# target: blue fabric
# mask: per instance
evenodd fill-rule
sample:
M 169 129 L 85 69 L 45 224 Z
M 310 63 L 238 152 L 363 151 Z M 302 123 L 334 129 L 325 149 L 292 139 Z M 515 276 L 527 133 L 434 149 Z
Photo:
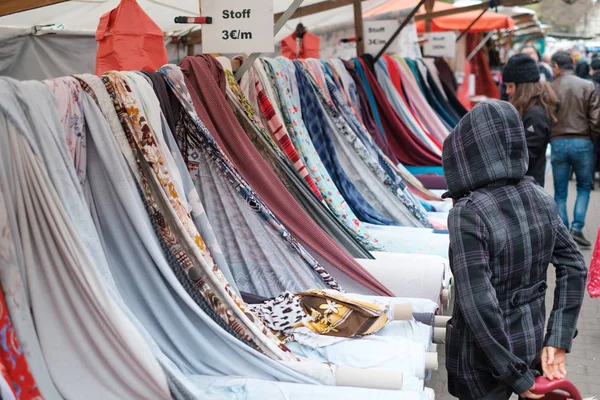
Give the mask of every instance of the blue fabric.
M 405 59 L 411 70 L 422 92 L 431 106 L 440 117 L 440 118 L 445 125 L 451 130 L 457 125 L 458 121 L 454 120 L 448 113 L 435 97 L 424 82 L 424 80 L 417 66 L 413 60 L 409 59 Z
M 551 142 L 552 151 L 551 156 L 555 193 L 555 201 L 557 205 L 559 214 L 566 227 L 569 227 L 569 221 L 567 209 L 568 186 L 571 169 L 572 168 L 575 174 L 577 182 L 577 196 L 574 211 L 574 219 L 571 229 L 574 231 L 581 232 L 585 224 L 585 219 L 590 198 L 591 184 L 593 178 L 594 164 L 594 148 L 593 143 L 590 139 L 577 138 L 572 139 L 556 139 Z
M 337 157 L 331 138 L 330 126 L 311 85 L 304 73 L 301 62 L 295 61 L 297 82 L 303 118 L 315 148 L 335 184 L 350 207 L 361 221 L 379 225 L 397 225 L 399 224 L 384 217 L 371 206 L 358 191 L 341 166 Z
M 439 166 L 405 166 L 405 167 L 410 173 L 414 175 L 427 174 L 434 174 L 442 176 L 444 175 L 444 172 L 443 167 Z
M 363 68 L 359 60 L 354 58 L 353 61 L 355 68 L 359 75 L 368 98 L 370 106 L 371 106 L 375 120 L 382 135 L 387 142 L 385 131 L 382 124 L 377 106 L 373 93 L 370 86 Z

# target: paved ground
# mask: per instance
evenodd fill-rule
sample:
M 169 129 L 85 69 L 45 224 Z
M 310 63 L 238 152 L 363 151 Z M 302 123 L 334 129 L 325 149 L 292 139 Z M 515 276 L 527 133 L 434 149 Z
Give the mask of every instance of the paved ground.
M 571 354 L 567 355 L 567 369 L 568 377 L 580 390 L 584 398 L 595 396 L 600 400 L 600 299 L 591 299 L 587 293 L 584 302 L 578 325 L 579 335 L 575 340 Z M 584 232 L 585 236 L 594 244 L 600 224 L 600 188 L 592 191 Z M 440 357 L 440 369 L 434 375 L 429 385 L 436 391 L 436 400 L 445 400 L 454 399 L 447 391 L 447 379 L 445 367 L 445 357 L 443 345 L 438 346 Z M 551 309 L 555 279 L 553 267 L 549 271 L 549 288 L 546 302 L 548 310 Z M 571 181 L 569 203 L 570 216 L 572 219 L 572 212 L 575 199 L 575 183 Z M 548 192 L 553 194 L 552 179 L 550 175 L 546 181 Z M 583 252 L 589 268 L 592 251 L 587 250 Z

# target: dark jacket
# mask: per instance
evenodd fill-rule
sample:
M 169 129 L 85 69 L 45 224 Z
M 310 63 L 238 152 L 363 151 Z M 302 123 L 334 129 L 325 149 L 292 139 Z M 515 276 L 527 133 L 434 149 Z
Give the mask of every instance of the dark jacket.
M 561 138 L 594 138 L 600 136 L 600 99 L 597 92 L 594 83 L 577 77 L 572 71 L 563 71 L 551 84 L 557 95 L 560 105 L 557 116 L 558 122 L 553 126 L 552 133 L 552 139 Z
M 552 129 L 552 123 L 545 108 L 540 105 L 536 105 L 525 112 L 522 119 L 525 132 L 529 159 L 528 169 L 525 175 L 532 176 L 539 185 L 543 187 L 545 183 L 546 155 L 547 146 L 550 140 Z
M 480 103 L 464 118 L 444 142 L 443 164 L 450 195 L 457 201 L 449 216 L 448 224 L 450 240 L 449 258 L 455 284 L 456 298 L 452 317 L 447 326 L 446 350 L 449 392 L 461 399 L 481 398 L 500 385 L 506 385 L 520 394 L 534 385 L 534 367 L 538 365 L 542 347 L 546 345 L 570 350 L 584 293 L 587 269 L 582 255 L 560 218 L 553 198 L 530 178 L 525 176 L 528 158 L 523 127 L 518 113 L 509 103 L 496 101 Z M 554 306 L 544 339 L 546 277 L 549 263 L 554 264 L 557 276 Z

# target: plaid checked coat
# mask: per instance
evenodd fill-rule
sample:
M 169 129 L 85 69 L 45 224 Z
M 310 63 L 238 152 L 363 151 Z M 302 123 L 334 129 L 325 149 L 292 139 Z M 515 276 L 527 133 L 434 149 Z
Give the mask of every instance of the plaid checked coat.
M 449 216 L 450 247 L 449 252 L 456 291 L 455 309 L 448 325 L 446 346 L 449 389 L 451 394 L 462 399 L 474 399 L 483 397 L 499 385 L 506 385 L 519 395 L 534 385 L 534 369 L 539 363 L 542 347 L 546 345 L 570 350 L 583 297 L 587 271 L 584 259 L 559 217 L 553 199 L 529 177 L 525 177 L 528 165 L 528 155 L 522 123 L 516 111 L 509 103 L 496 101 L 479 104 L 464 118 L 444 142 L 443 164 L 450 195 L 457 201 Z M 546 278 L 550 262 L 556 267 L 556 285 L 554 305 L 544 339 Z

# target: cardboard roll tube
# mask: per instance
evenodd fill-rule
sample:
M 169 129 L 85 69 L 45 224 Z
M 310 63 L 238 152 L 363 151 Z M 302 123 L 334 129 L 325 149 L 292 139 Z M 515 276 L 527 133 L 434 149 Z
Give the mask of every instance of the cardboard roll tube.
M 441 328 L 445 328 L 447 324 L 451 317 L 449 316 L 435 316 L 434 319 L 434 327 Z
M 443 304 L 447 305 L 449 304 L 450 296 L 450 290 L 448 289 L 443 289 L 442 292 L 441 299 Z
M 433 337 L 433 342 L 439 344 L 444 344 L 445 342 L 446 332 L 446 328 L 436 328 L 438 327 L 434 328 Z
M 438 368 L 438 353 L 436 352 L 429 352 L 425 353 L 425 366 L 426 370 L 437 370 Z
M 393 320 L 396 321 L 407 320 L 411 320 L 413 319 L 412 312 L 412 304 L 392 304 L 393 308 Z
M 341 386 L 367 388 L 386 390 L 402 390 L 403 380 L 403 373 L 398 371 L 371 369 L 365 369 L 339 366 L 336 370 L 336 386 Z

